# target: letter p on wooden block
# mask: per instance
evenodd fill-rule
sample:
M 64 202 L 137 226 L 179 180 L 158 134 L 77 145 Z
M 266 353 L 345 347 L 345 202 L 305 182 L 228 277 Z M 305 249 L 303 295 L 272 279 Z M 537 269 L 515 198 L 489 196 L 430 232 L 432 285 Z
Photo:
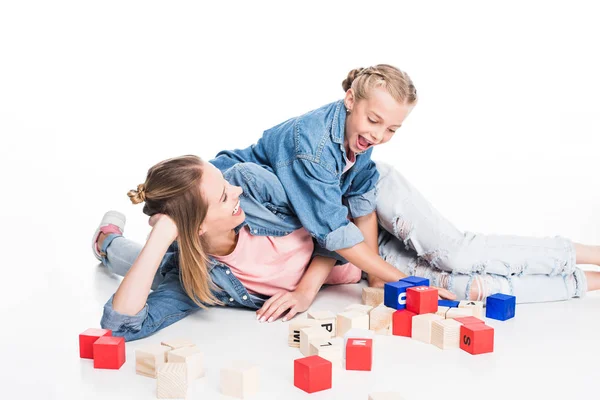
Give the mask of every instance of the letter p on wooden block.
M 295 360 L 294 363 L 294 386 L 308 393 L 313 393 L 332 388 L 332 363 L 329 361 L 319 356 L 315 355 Z
M 80 358 L 93 359 L 93 345 L 95 341 L 104 336 L 112 336 L 112 330 L 101 329 L 91 328 L 85 331 L 79 335 L 79 340 Z
M 494 330 L 493 328 L 483 324 L 473 324 L 471 325 L 462 325 L 460 329 L 460 348 L 465 351 L 473 355 L 493 352 L 494 342 Z
M 516 300 L 515 296 L 498 293 L 487 297 L 486 302 L 486 317 L 489 318 L 504 321 L 514 317 L 515 316 Z
M 350 370 L 371 371 L 373 354 L 373 340 L 365 338 L 353 338 L 348 340 L 346 347 L 346 370 Z
M 422 286 L 408 288 L 406 291 L 406 309 L 417 314 L 421 314 L 436 313 L 438 309 L 438 289 L 424 286 Z

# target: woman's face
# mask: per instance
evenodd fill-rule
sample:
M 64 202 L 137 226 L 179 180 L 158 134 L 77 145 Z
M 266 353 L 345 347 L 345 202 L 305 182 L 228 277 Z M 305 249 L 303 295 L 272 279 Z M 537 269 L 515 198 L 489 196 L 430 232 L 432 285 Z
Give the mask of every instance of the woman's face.
M 400 128 L 404 120 L 410 113 L 415 105 L 400 104 L 384 89 L 380 87 L 376 87 L 371 90 L 367 99 L 356 100 L 351 89 L 346 92 L 345 103 L 347 109 L 351 110 L 346 119 L 345 136 L 345 148 L 347 152 L 349 151 L 354 154 L 363 152 L 373 146 L 382 144 L 388 142 L 392 137 L 396 130 Z
M 242 193 L 241 187 L 230 185 L 224 178 L 220 170 L 208 162 L 205 162 L 203 168 L 203 175 L 200 186 L 201 193 L 208 205 L 207 215 L 202 225 L 202 231 L 214 234 L 225 233 L 232 230 L 239 225 L 245 220 L 245 214 L 240 205 L 239 198 Z

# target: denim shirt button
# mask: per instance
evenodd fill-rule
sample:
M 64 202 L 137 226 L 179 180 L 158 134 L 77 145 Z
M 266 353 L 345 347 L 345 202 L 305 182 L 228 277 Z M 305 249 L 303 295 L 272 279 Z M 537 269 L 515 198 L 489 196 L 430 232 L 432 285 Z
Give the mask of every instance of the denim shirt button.
M 225 273 L 229 275 L 231 273 L 230 270 L 226 270 Z
M 232 298 L 230 298 L 229 301 L 232 302 L 235 300 Z
M 253 230 L 254 233 L 258 233 L 258 230 L 256 229 Z
M 241 298 L 244 300 L 247 300 L 248 297 L 245 295 Z

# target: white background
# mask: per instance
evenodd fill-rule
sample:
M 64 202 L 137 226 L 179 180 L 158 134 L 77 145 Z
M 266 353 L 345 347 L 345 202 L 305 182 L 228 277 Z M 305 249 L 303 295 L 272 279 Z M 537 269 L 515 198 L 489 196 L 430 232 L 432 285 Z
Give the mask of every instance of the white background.
M 117 208 L 128 216 L 126 235 L 141 242 L 149 231 L 144 214 L 127 199 L 126 192 L 144 181 L 147 168 L 164 158 L 193 153 L 209 159 L 220 149 L 247 147 L 271 126 L 342 97 L 341 83 L 350 69 L 386 62 L 409 72 L 418 90 L 420 103 L 390 143 L 374 151 L 374 158 L 392 162 L 436 207 L 462 230 L 529 235 L 563 235 L 591 245 L 600 243 L 600 188 L 597 181 L 600 125 L 599 13 L 594 2 L 571 1 L 437 2 L 272 2 L 40 1 L 5 1 L 0 4 L 0 175 L 1 260 L 5 271 L 0 303 L 3 359 L 0 376 L 4 394 L 25 398 L 145 398 L 154 398 L 153 382 L 134 374 L 133 348 L 178 334 L 188 334 L 206 349 L 211 371 L 198 390 L 207 398 L 218 398 L 218 366 L 236 358 L 253 359 L 265 368 L 263 386 L 270 389 L 257 398 L 306 398 L 290 383 L 292 360 L 301 354 L 286 347 L 285 326 L 255 325 L 250 312 L 218 309 L 187 319 L 145 341 L 128 344 L 128 363 L 119 371 L 96 371 L 77 357 L 77 334 L 99 323 L 103 303 L 116 290 L 118 280 L 105 274 L 90 253 L 89 240 L 104 211 Z M 313 398 L 365 399 L 369 390 L 399 385 L 406 398 L 470 398 L 470 383 L 480 396 L 511 396 L 511 379 L 552 399 L 565 394 L 575 398 L 596 388 L 595 373 L 584 365 L 597 357 L 597 297 L 569 302 L 517 307 L 528 318 L 495 325 L 498 346 L 495 355 L 470 358 L 404 342 L 396 360 L 403 374 L 379 357 L 372 375 L 339 372 L 333 390 Z M 337 312 L 359 299 L 360 287 L 328 289 L 316 303 Z M 275 358 L 268 363 L 260 350 Z

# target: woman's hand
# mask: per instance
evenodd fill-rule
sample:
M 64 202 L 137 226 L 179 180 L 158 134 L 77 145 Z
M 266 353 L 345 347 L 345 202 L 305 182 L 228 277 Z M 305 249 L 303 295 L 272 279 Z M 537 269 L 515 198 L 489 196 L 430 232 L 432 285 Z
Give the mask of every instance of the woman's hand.
M 451 300 L 455 300 L 456 299 L 456 295 L 446 289 L 442 288 L 434 287 L 435 288 L 438 290 L 438 294 L 441 299 Z
M 154 232 L 158 232 L 172 242 L 177 238 L 178 234 L 177 227 L 172 218 L 165 214 L 156 214 L 149 218 L 149 225 L 153 227 L 151 235 L 156 233 Z
M 289 292 L 285 290 L 277 293 L 267 300 L 261 308 L 256 311 L 257 317 L 261 322 L 267 321 L 272 322 L 278 319 L 286 310 L 290 310 L 283 319 L 283 322 L 291 319 L 298 313 L 306 311 L 313 302 L 314 298 L 305 293 L 298 291 Z

